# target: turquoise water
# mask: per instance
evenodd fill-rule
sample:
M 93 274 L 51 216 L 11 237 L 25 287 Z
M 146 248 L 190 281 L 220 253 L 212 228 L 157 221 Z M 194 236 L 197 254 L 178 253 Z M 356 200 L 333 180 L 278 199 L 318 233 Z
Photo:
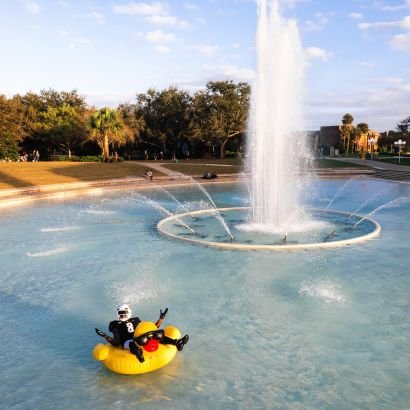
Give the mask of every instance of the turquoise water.
M 410 185 L 364 179 L 353 182 L 335 200 L 330 209 L 351 212 L 368 201 L 360 213 L 364 215 L 396 198 L 403 198 L 370 216 L 382 224 L 379 238 L 356 246 L 327 250 L 276 253 L 217 250 L 170 240 L 158 234 L 155 224 L 165 216 L 131 191 L 62 202 L 48 201 L 0 211 L 0 319 L 3 343 L 0 348 L 0 409 L 156 409 L 164 406 L 173 409 L 407 409 L 410 401 L 410 279 L 408 266 L 410 205 Z M 94 332 L 95 326 L 107 331 L 108 322 L 113 319 L 116 305 L 128 301 L 136 315 L 147 320 L 157 320 L 160 308 L 170 307 L 166 323 L 176 325 L 191 338 L 185 349 L 166 368 L 141 376 L 125 376 L 112 373 L 91 357 L 92 348 L 101 340 Z M 218 207 L 246 206 L 246 191 L 237 185 L 211 185 L 208 189 Z M 325 208 L 346 181 L 318 181 L 317 195 L 307 206 Z M 197 188 L 175 188 L 169 191 L 184 205 L 199 206 L 206 199 Z M 143 193 L 171 212 L 180 206 L 158 189 Z

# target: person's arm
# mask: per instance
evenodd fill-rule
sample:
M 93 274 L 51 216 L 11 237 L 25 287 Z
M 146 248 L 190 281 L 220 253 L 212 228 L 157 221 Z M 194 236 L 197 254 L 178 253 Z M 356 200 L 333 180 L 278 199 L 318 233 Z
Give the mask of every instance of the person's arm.
M 163 312 L 160 308 L 160 316 L 156 323 L 155 324 L 158 329 L 161 325 L 168 311 L 168 308 L 166 308 Z
M 119 343 L 108 335 L 103 332 L 97 328 L 95 328 L 95 330 L 98 335 L 102 337 L 108 342 L 112 345 L 116 347 L 120 346 L 119 345 Z
M 116 326 L 115 327 L 115 322 L 110 322 L 109 326 L 109 330 L 113 335 L 113 340 L 115 344 L 112 345 L 120 346 L 121 344 L 121 338 L 118 330 Z

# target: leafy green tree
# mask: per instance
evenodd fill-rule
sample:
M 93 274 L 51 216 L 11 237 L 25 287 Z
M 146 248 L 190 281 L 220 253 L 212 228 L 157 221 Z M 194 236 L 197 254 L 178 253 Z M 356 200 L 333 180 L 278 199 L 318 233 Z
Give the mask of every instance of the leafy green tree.
M 158 150 L 162 151 L 165 156 L 172 152 L 176 152 L 180 148 L 184 138 L 188 138 L 189 123 L 188 116 L 188 112 L 191 101 L 191 97 L 188 92 L 179 89 L 175 87 L 171 87 L 161 91 L 150 89 L 144 94 L 137 95 L 136 112 L 136 118 L 138 118 L 138 125 L 140 129 L 139 140 L 140 143 L 154 147 Z
M 125 125 L 117 111 L 107 108 L 103 108 L 90 114 L 88 123 L 90 131 L 90 135 L 89 139 L 96 142 L 101 149 L 102 155 L 106 161 L 109 157 L 110 152 L 109 149 L 110 145 L 117 144 L 121 145 L 127 141 L 130 137 L 130 135 L 127 131 Z
M 87 131 L 84 109 L 78 110 L 78 107 L 69 105 L 65 102 L 55 107 L 51 106 L 48 106 L 47 111 L 42 114 L 42 118 L 43 130 L 49 134 L 49 144 L 52 144 L 62 151 L 67 153 L 69 157 L 71 157 L 73 149 L 86 139 Z
M 85 115 L 87 105 L 83 96 L 79 95 L 76 90 L 59 92 L 52 89 L 48 90 L 42 90 L 39 94 L 29 93 L 19 98 L 24 109 L 24 113 L 26 132 L 26 137 L 23 142 L 24 147 L 32 149 L 41 147 L 44 151 L 49 152 L 52 147 L 62 149 L 70 155 L 73 147 L 86 138 L 87 134 Z
M 17 98 L 7 99 L 4 95 L 0 95 L 0 159 L 17 160 L 19 153 L 19 143 L 25 135 L 24 118 L 22 107 L 19 99 Z
M 396 129 L 400 132 L 402 136 L 401 138 L 407 142 L 408 145 L 410 142 L 410 116 L 408 117 L 397 124 Z
M 225 147 L 228 141 L 234 137 L 244 134 L 246 130 L 249 106 L 250 90 L 250 86 L 243 82 L 236 84 L 231 81 L 212 81 L 207 83 L 205 91 L 201 91 L 194 96 L 193 112 L 191 114 L 191 127 L 193 137 L 220 145 L 220 158 L 224 158 Z

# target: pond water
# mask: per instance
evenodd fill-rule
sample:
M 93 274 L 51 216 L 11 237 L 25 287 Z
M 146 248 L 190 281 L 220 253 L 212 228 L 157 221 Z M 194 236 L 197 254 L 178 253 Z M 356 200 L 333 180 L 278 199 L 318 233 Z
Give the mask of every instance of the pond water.
M 407 258 L 410 247 L 410 184 L 370 180 L 352 181 L 332 204 L 332 210 L 352 212 L 363 204 L 360 214 L 365 215 L 390 201 L 395 202 L 370 216 L 382 226 L 380 237 L 364 243 L 340 248 L 281 253 L 221 250 L 193 245 L 170 239 L 159 234 L 155 225 L 165 216 L 158 211 L 162 207 L 173 212 L 181 207 L 170 197 L 156 188 L 143 193 L 161 207 L 151 206 L 134 191 L 113 192 L 64 202 L 44 201 L 0 211 L 0 316 L 3 343 L 0 347 L 0 408 L 27 409 L 155 409 L 165 406 L 170 409 L 348 409 L 407 408 L 410 401 L 410 278 Z M 108 322 L 114 319 L 116 306 L 122 302 L 130 303 L 134 314 L 146 320 L 157 320 L 160 308 L 170 308 L 165 324 L 174 324 L 190 336 L 190 341 L 169 365 L 153 373 L 137 376 L 125 376 L 110 372 L 92 357 L 93 346 L 102 341 L 94 332 L 95 326 L 107 332 Z M 211 184 L 207 188 L 218 207 L 247 207 L 245 190 L 239 185 Z M 345 182 L 341 180 L 317 181 L 317 194 L 306 206 L 324 209 Z M 168 189 L 182 205 L 194 207 L 206 200 L 200 190 L 193 187 Z

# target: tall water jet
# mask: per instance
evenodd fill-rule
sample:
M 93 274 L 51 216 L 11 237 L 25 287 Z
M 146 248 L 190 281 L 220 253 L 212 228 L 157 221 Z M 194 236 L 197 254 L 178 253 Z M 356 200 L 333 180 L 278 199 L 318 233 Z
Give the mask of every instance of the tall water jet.
M 308 157 L 306 145 L 306 137 L 299 131 L 304 129 L 301 111 L 302 82 L 304 59 L 296 21 L 283 19 L 280 14 L 278 1 L 258 0 L 258 21 L 256 38 L 257 52 L 257 62 L 256 75 L 252 90 L 248 138 L 248 159 L 247 167 L 251 175 L 251 215 L 252 229 L 279 232 L 300 231 L 305 217 L 300 205 L 302 189 L 307 185 L 301 180 L 302 168 L 307 162 Z

